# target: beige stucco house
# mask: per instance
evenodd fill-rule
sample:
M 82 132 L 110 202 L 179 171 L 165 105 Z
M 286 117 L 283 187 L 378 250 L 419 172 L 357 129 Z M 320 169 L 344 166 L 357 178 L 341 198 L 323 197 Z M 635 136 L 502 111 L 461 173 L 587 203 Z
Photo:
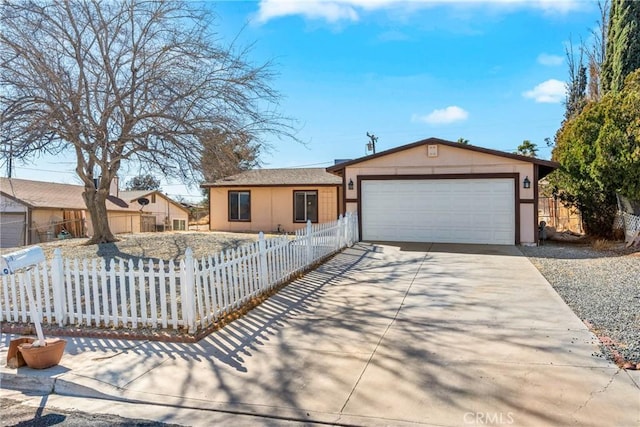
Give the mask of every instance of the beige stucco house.
M 340 212 L 358 212 L 361 239 L 371 241 L 388 241 L 505 244 L 536 244 L 538 221 L 538 181 L 558 167 L 557 163 L 434 138 L 424 140 L 332 166 L 326 170 L 340 177 L 344 191 L 340 203 Z
M 308 220 L 314 223 L 322 223 L 337 219 L 342 198 L 341 187 L 342 181 L 338 176 L 328 173 L 324 168 L 301 168 L 299 169 L 257 169 L 247 171 L 212 182 L 200 185 L 209 190 L 210 216 L 210 229 L 216 231 L 291 232 L 303 227 Z
M 154 231 L 166 231 L 170 230 L 179 231 L 183 231 L 188 229 L 189 213 L 188 209 L 159 191 L 139 190 L 141 191 L 119 191 L 119 197 L 133 206 L 137 206 L 141 213 L 142 217 L 142 223 L 141 227 L 143 232 Z

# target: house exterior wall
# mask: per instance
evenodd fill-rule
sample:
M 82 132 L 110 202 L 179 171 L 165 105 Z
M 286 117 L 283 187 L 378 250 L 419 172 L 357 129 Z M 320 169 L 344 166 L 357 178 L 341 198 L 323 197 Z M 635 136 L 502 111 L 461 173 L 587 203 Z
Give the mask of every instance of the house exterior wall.
M 167 199 L 156 193 L 155 202 L 152 201 L 150 197 L 147 197 L 151 202 L 142 209 L 142 215 L 153 215 L 156 219 L 156 225 L 160 225 L 165 227 L 165 229 L 172 229 L 174 220 L 181 220 L 185 222 L 185 229 L 188 229 L 189 213 L 183 207 L 179 206 Z M 133 205 L 135 201 L 130 204 Z
M 108 213 L 110 229 L 114 234 L 131 233 L 137 233 L 141 232 L 141 216 L 140 212 L 124 211 L 109 211 Z M 93 235 L 93 228 L 89 215 L 88 217 L 87 226 L 88 234 Z
M 337 219 L 338 213 L 338 186 L 273 186 L 257 187 L 210 187 L 210 230 L 221 231 L 246 232 L 276 232 L 280 226 L 281 231 L 291 232 L 304 227 L 304 223 L 294 222 L 294 191 L 318 191 L 318 223 L 327 222 Z M 250 191 L 251 205 L 251 221 L 229 221 L 228 214 L 228 191 Z
M 465 175 L 480 177 L 502 174 L 515 176 L 516 196 L 514 203 L 516 207 L 516 242 L 523 244 L 535 244 L 537 240 L 537 212 L 535 208 L 536 192 L 536 166 L 529 162 L 438 144 L 430 144 L 437 146 L 437 156 L 431 157 L 427 155 L 429 143 L 360 162 L 345 168 L 345 182 L 354 181 L 354 190 L 346 189 L 344 203 L 346 211 L 358 211 L 359 178 L 370 176 L 390 176 L 397 175 L 423 177 L 427 178 L 431 175 L 441 177 L 451 175 L 452 179 L 461 178 Z M 522 183 L 527 176 L 531 183 L 531 188 L 524 189 Z
M 12 199 L 7 197 L 0 193 L 0 213 L 28 213 L 28 207 Z

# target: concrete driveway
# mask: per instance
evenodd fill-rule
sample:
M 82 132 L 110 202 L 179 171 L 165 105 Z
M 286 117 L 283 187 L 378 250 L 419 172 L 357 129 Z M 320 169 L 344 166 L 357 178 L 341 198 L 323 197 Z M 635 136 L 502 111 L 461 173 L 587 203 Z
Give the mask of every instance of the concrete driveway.
M 71 338 L 62 365 L 39 373 L 22 367 L 18 372 L 2 369 L 4 384 L 50 384 L 57 394 L 158 403 L 149 415 L 140 406 L 135 416 L 172 422 L 199 425 L 193 414 L 181 416 L 178 408 L 206 409 L 207 424 L 238 422 L 255 425 L 327 423 L 349 425 L 521 425 L 637 426 L 640 422 L 639 378 L 598 357 L 598 342 L 516 247 L 427 244 L 383 245 L 361 243 L 343 252 L 281 291 L 244 317 L 194 345 Z

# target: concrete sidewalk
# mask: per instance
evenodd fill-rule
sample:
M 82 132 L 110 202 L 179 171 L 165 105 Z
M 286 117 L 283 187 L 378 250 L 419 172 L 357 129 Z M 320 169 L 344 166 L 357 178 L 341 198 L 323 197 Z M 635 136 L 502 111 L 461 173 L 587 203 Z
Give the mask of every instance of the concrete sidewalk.
M 59 396 L 79 396 L 141 403 L 127 408 L 138 418 L 198 425 L 205 424 L 182 413 L 188 408 L 208 411 L 207 422 L 231 423 L 235 416 L 242 424 L 319 423 L 354 425 L 527 425 L 636 426 L 640 425 L 640 377 L 598 357 L 598 342 L 516 247 L 426 244 L 378 245 L 360 243 L 296 281 L 239 320 L 195 344 L 183 344 L 70 338 L 61 365 L 42 371 L 2 368 L 1 396 L 17 389 L 43 393 L 54 392 L 50 404 Z M 105 405 L 102 399 L 93 404 L 107 411 L 122 411 L 122 404 Z M 11 337 L 4 336 L 0 360 L 6 360 L 6 348 Z M 154 410 L 147 403 L 160 405 Z

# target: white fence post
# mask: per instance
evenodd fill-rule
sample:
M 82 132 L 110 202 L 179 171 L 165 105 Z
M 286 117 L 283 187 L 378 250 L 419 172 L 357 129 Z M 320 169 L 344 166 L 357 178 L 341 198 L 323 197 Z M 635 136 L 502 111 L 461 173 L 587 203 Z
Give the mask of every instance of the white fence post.
M 185 250 L 185 271 L 183 276 L 185 283 L 183 288 L 185 291 L 184 299 L 182 299 L 182 303 L 185 304 L 186 310 L 186 315 L 185 324 L 188 328 L 189 333 L 195 332 L 195 271 L 193 255 L 192 249 L 190 247 Z
M 352 246 L 357 242 L 359 241 L 358 218 L 357 215 L 358 214 L 350 213 L 349 222 L 349 235 L 350 243 L 348 243 Z
M 53 290 L 53 295 L 54 309 L 56 320 L 59 326 L 64 326 L 67 322 L 67 313 L 64 283 L 64 273 L 62 255 L 60 247 L 54 250 L 54 255 L 51 261 L 51 278 Z
M 268 285 L 268 268 L 267 263 L 266 244 L 264 234 L 265 233 L 261 232 L 259 234 L 258 246 L 259 252 L 259 264 L 260 286 L 261 290 L 267 289 Z
M 312 262 L 312 248 L 313 250 L 312 243 L 312 225 L 310 220 L 308 220 L 306 226 L 306 267 L 308 267 Z

